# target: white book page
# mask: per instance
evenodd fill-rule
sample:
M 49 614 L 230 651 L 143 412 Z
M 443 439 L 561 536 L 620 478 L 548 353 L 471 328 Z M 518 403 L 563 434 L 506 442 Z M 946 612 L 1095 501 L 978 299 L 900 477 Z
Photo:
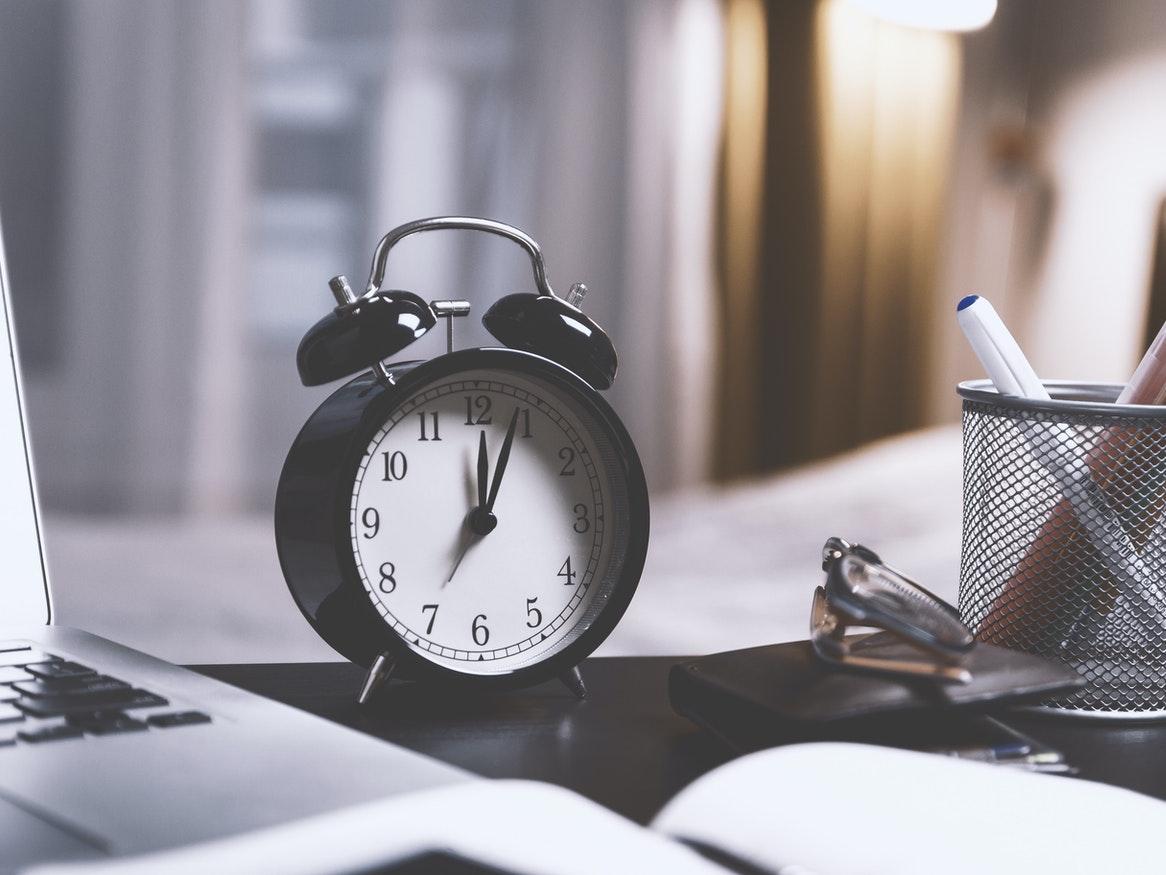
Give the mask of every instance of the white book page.
M 1071 778 L 1026 773 L 1010 768 L 867 745 L 815 743 L 787 746 L 743 757 L 706 775 L 678 794 L 656 818 L 652 828 L 673 837 L 718 849 L 764 872 L 798 875 L 958 875 L 1043 872 L 1084 873 L 1160 871 L 1166 864 L 1166 802 L 1115 787 Z

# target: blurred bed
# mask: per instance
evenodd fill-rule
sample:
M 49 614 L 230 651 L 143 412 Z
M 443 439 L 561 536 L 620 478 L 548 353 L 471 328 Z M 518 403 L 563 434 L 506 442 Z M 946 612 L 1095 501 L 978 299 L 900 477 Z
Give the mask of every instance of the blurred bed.
M 954 426 L 917 432 L 878 443 L 837 458 L 741 485 L 704 489 L 657 498 L 653 504 L 653 529 L 645 574 L 627 615 L 598 653 L 608 655 L 695 654 L 806 637 L 811 592 L 821 579 L 819 553 L 825 538 L 834 534 L 875 547 L 884 558 L 941 595 L 954 600 L 959 562 L 961 461 L 959 428 Z M 57 623 L 79 625 L 179 663 L 328 660 L 336 655 L 316 638 L 288 596 L 275 556 L 269 518 L 83 519 L 51 515 L 45 525 Z

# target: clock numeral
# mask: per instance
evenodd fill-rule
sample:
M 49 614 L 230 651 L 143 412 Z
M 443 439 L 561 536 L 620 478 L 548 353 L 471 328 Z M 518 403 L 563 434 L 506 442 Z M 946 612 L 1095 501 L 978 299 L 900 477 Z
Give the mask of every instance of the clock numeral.
M 582 503 L 577 503 L 573 509 L 576 515 L 576 519 L 573 528 L 576 533 L 583 534 L 589 531 L 591 526 L 588 507 Z
M 380 527 L 380 518 L 379 511 L 375 508 L 370 507 L 365 509 L 360 520 L 365 528 L 362 536 L 367 539 L 372 539 L 378 534 Z
M 430 441 L 441 441 L 439 430 L 439 416 L 438 411 L 431 411 L 429 412 L 421 411 L 417 413 L 420 424 L 420 435 L 418 440 L 423 442 Z M 432 428 L 432 437 L 428 437 L 427 423 L 431 420 Z
M 574 584 L 574 580 L 578 573 L 572 569 L 571 557 L 568 556 L 559 571 L 557 576 L 565 578 L 564 584 L 569 586 Z
M 408 469 L 407 459 L 404 453 L 400 451 L 386 451 L 381 454 L 383 458 L 384 466 L 383 481 L 389 481 L 400 480 L 405 477 Z
M 530 408 L 521 408 L 519 411 L 519 419 L 522 424 L 522 431 L 518 436 L 522 438 L 531 438 L 532 436 L 530 422 Z
M 485 614 L 480 614 L 475 617 L 471 628 L 474 642 L 479 646 L 483 646 L 487 644 L 490 636 L 489 629 L 483 624 L 487 617 Z
M 526 603 L 528 618 L 527 627 L 534 629 L 541 625 L 543 618 L 541 610 L 534 606 L 537 601 L 537 597 L 526 599 Z
M 422 606 L 422 612 L 432 611 L 426 630 L 427 635 L 432 634 L 433 627 L 439 606 L 438 604 L 427 604 Z
M 380 579 L 378 587 L 382 593 L 389 594 L 395 591 L 397 583 L 395 579 L 395 565 L 391 562 L 383 562 L 380 567 Z
M 568 446 L 563 446 L 558 452 L 558 456 L 564 463 L 560 471 L 560 476 L 574 476 L 576 473 L 575 463 L 576 453 L 574 449 Z
M 492 425 L 492 418 L 490 414 L 492 402 L 488 396 L 484 395 L 470 396 L 464 396 L 466 407 L 466 414 L 465 425 Z

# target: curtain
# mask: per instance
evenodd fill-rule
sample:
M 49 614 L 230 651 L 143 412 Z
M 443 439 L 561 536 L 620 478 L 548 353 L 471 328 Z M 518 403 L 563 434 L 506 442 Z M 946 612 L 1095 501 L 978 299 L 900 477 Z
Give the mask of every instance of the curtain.
M 715 238 L 718 157 L 721 140 L 724 54 L 723 14 L 718 0 L 654 0 L 634 4 L 629 39 L 631 61 L 629 99 L 631 118 L 627 143 L 626 240 L 623 262 L 624 307 L 619 320 L 627 326 L 620 351 L 625 383 L 621 412 L 637 442 L 644 439 L 641 451 L 648 481 L 656 490 L 683 487 L 707 480 L 712 466 L 715 400 L 723 385 L 716 370 L 716 277 Z
M 718 420 L 716 473 L 727 479 L 822 457 L 925 423 L 932 329 L 940 316 L 935 291 L 945 193 L 959 88 L 960 47 L 952 36 L 882 24 L 843 2 L 730 0 L 727 31 L 729 62 L 721 207 L 722 371 L 726 384 Z M 748 120 L 760 114 L 767 120 L 761 133 Z
M 221 457 L 240 442 L 232 397 L 239 384 L 230 356 L 232 333 L 247 299 L 237 247 L 245 232 L 241 165 L 248 151 L 242 128 L 244 10 L 228 0 L 206 2 L 110 0 L 99 4 L 73 3 L 64 7 L 62 62 L 67 69 L 60 164 L 53 168 L 53 196 L 60 202 L 60 315 L 51 339 L 56 353 L 29 374 L 30 412 L 42 494 L 47 505 L 58 509 L 155 511 L 187 507 L 221 491 L 232 475 Z

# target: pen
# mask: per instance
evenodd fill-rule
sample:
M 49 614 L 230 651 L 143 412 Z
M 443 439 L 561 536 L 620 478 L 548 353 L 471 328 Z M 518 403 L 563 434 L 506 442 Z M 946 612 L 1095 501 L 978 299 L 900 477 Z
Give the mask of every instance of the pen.
M 1166 402 L 1166 324 L 1164 324 L 1116 401 L 1120 404 L 1160 405 Z
M 975 294 L 963 297 L 957 305 L 957 322 L 999 393 L 1033 399 L 1050 400 L 1050 396 L 1023 353 L 1019 345 L 989 301 Z

